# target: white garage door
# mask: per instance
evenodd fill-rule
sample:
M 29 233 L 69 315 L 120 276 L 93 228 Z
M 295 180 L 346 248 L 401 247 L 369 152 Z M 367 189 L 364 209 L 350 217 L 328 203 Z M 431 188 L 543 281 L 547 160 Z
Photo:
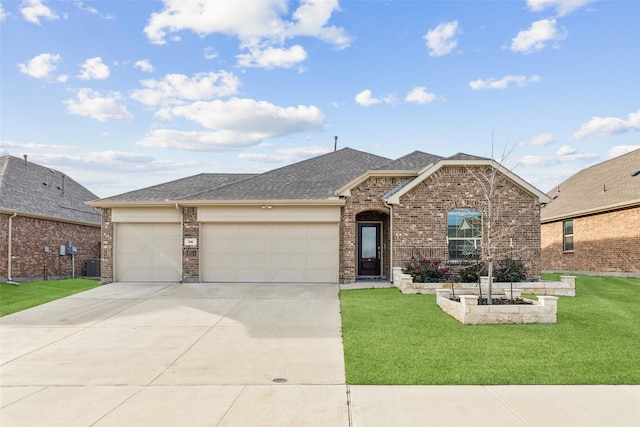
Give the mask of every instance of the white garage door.
M 276 282 L 337 283 L 338 273 L 339 227 L 334 223 L 301 224 L 279 223 L 266 224 L 256 223 L 247 224 L 207 223 L 201 229 L 201 260 L 202 280 L 206 282 Z
M 178 282 L 182 280 L 181 258 L 181 224 L 166 224 L 162 223 L 150 224 L 130 224 L 122 223 L 117 225 L 115 252 L 116 281 L 170 282 Z

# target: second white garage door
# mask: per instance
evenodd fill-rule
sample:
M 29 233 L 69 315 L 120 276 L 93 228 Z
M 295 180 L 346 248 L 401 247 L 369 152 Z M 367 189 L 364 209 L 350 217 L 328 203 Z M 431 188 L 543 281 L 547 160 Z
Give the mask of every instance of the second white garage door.
M 301 223 L 248 223 L 231 224 L 227 223 L 206 223 L 201 227 L 201 266 L 202 280 L 206 282 L 262 282 L 337 283 L 338 275 L 339 225 L 332 223 L 305 224 Z
M 127 282 L 179 282 L 182 276 L 181 257 L 181 229 L 180 224 L 144 224 L 134 223 L 130 224 L 122 223 L 117 225 L 116 232 L 115 258 L 116 280 Z

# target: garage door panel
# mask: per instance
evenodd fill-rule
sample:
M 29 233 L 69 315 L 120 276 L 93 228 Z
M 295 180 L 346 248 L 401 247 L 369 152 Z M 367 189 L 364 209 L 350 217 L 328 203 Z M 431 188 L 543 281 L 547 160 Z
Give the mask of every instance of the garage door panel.
M 305 251 L 305 245 L 304 241 L 300 239 L 294 240 L 293 239 L 289 240 L 282 240 L 278 239 L 273 241 L 272 246 L 272 253 L 293 253 Z
M 305 256 L 302 254 L 272 254 L 271 259 L 271 264 L 274 269 L 280 269 L 285 268 L 292 269 L 299 268 L 304 265 Z
M 117 281 L 148 281 L 157 282 L 161 281 L 176 282 L 181 280 L 182 273 L 181 268 L 181 229 L 180 224 L 166 224 L 162 223 L 152 224 L 136 224 L 117 223 L 115 264 Z
M 315 282 L 336 283 L 338 275 L 337 255 L 339 247 L 339 226 L 335 223 L 306 224 L 302 223 L 251 224 L 205 223 L 201 228 L 201 272 L 203 281 L 219 282 L 224 281 L 257 282 Z M 237 253 L 237 258 L 228 257 L 229 253 Z

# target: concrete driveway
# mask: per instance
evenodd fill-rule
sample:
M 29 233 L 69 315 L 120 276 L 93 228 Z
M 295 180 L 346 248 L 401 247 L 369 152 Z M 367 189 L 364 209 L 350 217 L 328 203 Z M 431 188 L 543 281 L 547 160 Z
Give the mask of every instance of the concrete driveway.
M 202 426 L 207 425 L 348 425 L 347 395 L 345 383 L 338 285 L 111 284 L 18 313 L 0 318 L 0 421 L 3 426 L 176 425 Z
M 0 426 L 333 426 L 536 426 L 545 427 L 594 426 L 637 426 L 640 419 L 640 386 L 347 386 L 345 382 L 338 285 L 111 284 L 14 314 L 0 318 Z

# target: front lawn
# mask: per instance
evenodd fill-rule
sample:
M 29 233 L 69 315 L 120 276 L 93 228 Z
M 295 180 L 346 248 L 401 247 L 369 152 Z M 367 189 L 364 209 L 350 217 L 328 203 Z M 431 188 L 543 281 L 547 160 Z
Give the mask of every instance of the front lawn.
M 80 278 L 68 279 L 34 282 L 23 282 L 18 286 L 4 283 L 0 284 L 0 316 L 2 316 L 27 309 L 35 306 L 61 298 L 99 286 L 100 281 Z
M 391 385 L 441 384 L 640 384 L 640 279 L 580 276 L 576 280 L 576 297 L 558 297 L 558 324 L 508 325 L 463 325 L 442 311 L 436 304 L 434 295 L 403 295 L 396 289 L 349 290 L 340 292 L 347 382 L 351 384 Z M 545 279 L 559 280 L 558 275 L 545 275 Z

